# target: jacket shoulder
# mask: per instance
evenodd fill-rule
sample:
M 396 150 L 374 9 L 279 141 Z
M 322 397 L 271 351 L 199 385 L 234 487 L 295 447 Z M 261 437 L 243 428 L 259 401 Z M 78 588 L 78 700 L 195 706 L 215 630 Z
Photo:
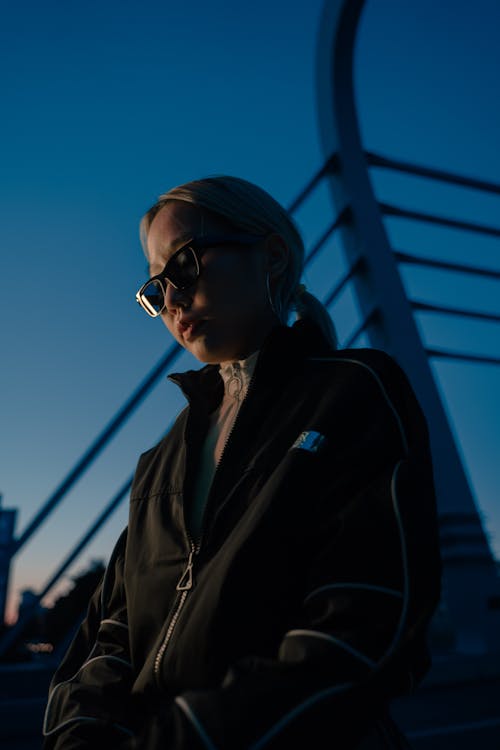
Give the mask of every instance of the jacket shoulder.
M 333 351 L 330 355 L 325 356 L 311 357 L 309 361 L 330 372 L 334 372 L 339 376 L 339 368 L 345 372 L 345 377 L 351 377 L 355 371 L 367 374 L 388 386 L 392 383 L 403 382 L 409 385 L 407 376 L 403 369 L 393 357 L 383 350 L 374 348 L 361 348 L 359 349 L 345 349 Z
M 311 365 L 323 370 L 323 377 L 332 383 L 342 383 L 361 408 L 374 398 L 380 399 L 388 405 L 399 421 L 410 431 L 417 429 L 423 437 L 428 433 L 427 421 L 420 403 L 405 371 L 395 359 L 385 351 L 374 348 L 364 348 L 362 349 L 346 349 L 335 351 L 329 355 L 310 359 Z

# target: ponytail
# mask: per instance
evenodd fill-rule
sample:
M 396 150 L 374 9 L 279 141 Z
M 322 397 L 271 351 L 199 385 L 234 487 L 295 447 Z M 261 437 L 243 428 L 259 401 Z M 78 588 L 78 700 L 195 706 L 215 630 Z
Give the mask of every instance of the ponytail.
M 306 318 L 313 321 L 320 329 L 326 339 L 334 349 L 338 349 L 338 339 L 334 325 L 330 315 L 327 309 L 318 298 L 306 290 L 304 285 L 300 284 L 294 296 L 294 306 L 297 320 Z

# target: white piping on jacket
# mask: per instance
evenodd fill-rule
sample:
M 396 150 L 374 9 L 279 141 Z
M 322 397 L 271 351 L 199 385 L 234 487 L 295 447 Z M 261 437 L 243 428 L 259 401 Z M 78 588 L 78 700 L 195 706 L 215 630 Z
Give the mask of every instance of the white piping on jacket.
M 407 456 L 408 452 L 408 443 L 401 419 L 394 405 L 390 399 L 379 376 L 370 366 L 363 362 L 349 358 L 339 358 L 320 357 L 316 358 L 309 358 L 313 361 L 334 361 L 337 363 L 347 363 L 356 364 L 369 371 L 379 386 L 385 400 L 393 414 L 398 425 L 403 442 L 404 451 Z
M 196 730 L 199 736 L 208 750 L 217 750 L 217 749 L 198 718 L 186 700 L 186 699 L 181 696 L 177 696 L 174 701 L 182 710 Z
M 100 625 L 106 624 L 110 624 L 126 629 L 128 632 L 129 628 L 128 625 L 117 620 L 111 619 L 112 618 L 108 618 L 100 621 Z
M 106 567 L 102 583 L 100 599 L 101 609 L 101 618 L 97 632 L 95 641 L 86 659 L 73 676 L 55 685 L 49 695 L 47 705 L 44 714 L 42 733 L 47 736 L 57 731 L 69 723 L 73 723 L 80 720 L 85 721 L 99 721 L 99 718 L 87 717 L 76 717 L 62 722 L 49 732 L 46 729 L 48 723 L 50 706 L 56 690 L 60 687 L 73 681 L 84 667 L 94 660 L 102 658 L 109 658 L 121 662 L 131 669 L 133 667 L 130 663 L 117 657 L 104 655 L 97 657 L 91 657 L 98 645 L 97 639 L 101 625 L 104 623 L 112 623 L 126 627 L 124 624 L 110 618 L 105 618 L 105 607 L 104 594 L 109 573 L 118 556 L 121 542 L 127 535 L 127 527 L 125 527 L 117 541 Z M 129 730 L 117 724 L 112 724 L 119 729 L 133 735 Z
M 45 722 L 44 721 L 43 735 L 47 737 L 57 732 L 64 727 L 73 723 L 77 722 L 90 723 L 88 722 L 103 723 L 103 720 L 97 717 L 77 716 L 64 721 L 51 730 L 46 732 Z M 106 724 L 115 728 L 131 737 L 135 736 L 132 731 L 122 725 L 116 723 Z
M 102 655 L 90 658 L 98 643 L 96 643 L 90 653 L 88 658 L 71 677 L 55 685 L 49 696 L 47 706 L 45 711 L 42 731 L 45 736 L 47 736 L 57 731 L 69 722 L 73 722 L 80 718 L 82 718 L 87 721 L 93 720 L 100 721 L 98 717 L 94 719 L 87 717 L 75 717 L 69 720 L 63 721 L 52 730 L 47 731 L 47 725 L 49 721 L 49 714 L 51 703 L 56 692 L 61 686 L 71 683 L 86 666 L 98 660 L 107 659 L 120 663 L 131 669 L 132 667 L 131 663 L 119 657 L 108 655 Z M 121 725 L 115 725 L 118 727 Z
M 103 654 L 86 660 L 75 675 L 85 667 L 94 662 L 98 660 L 107 659 L 120 663 L 131 669 L 133 665 L 128 661 L 119 657 L 112 655 Z
M 312 637 L 326 640 L 348 652 L 373 668 L 376 666 L 376 662 L 344 641 L 321 631 L 317 631 L 304 629 L 296 629 L 287 632 L 284 637 L 301 636 Z
M 396 633 L 391 644 L 386 652 L 377 665 L 377 669 L 380 669 L 393 653 L 401 637 L 406 620 L 409 603 L 409 582 L 408 557 L 403 524 L 397 500 L 397 489 L 396 485 L 398 472 L 404 461 L 400 460 L 394 469 L 391 481 L 391 496 L 393 503 L 393 508 L 398 527 L 401 546 L 401 551 L 403 574 L 403 583 L 404 593 L 402 609 Z
M 297 715 L 311 706 L 320 700 L 328 698 L 335 694 L 349 689 L 355 686 L 355 683 L 345 683 L 340 685 L 334 686 L 323 690 L 307 699 L 277 722 L 272 728 L 255 743 L 250 746 L 249 750 L 259 750 L 291 721 Z
M 372 590 L 394 596 L 399 598 L 403 598 L 403 592 L 386 587 L 376 585 L 353 582 L 341 583 L 327 584 L 316 589 L 309 593 L 304 599 L 303 604 L 305 604 L 316 595 L 330 589 L 341 588 L 348 588 Z
M 95 717 L 77 716 L 70 719 L 64 721 L 58 725 L 53 729 L 49 731 L 46 728 L 46 721 L 44 721 L 42 730 L 43 736 L 47 737 L 53 734 L 58 731 L 62 728 L 78 721 L 87 722 L 99 722 L 99 719 Z
M 376 664 L 374 672 L 379 671 L 394 651 L 399 641 L 405 624 L 408 607 L 409 593 L 409 577 L 407 551 L 403 525 L 397 501 L 396 483 L 397 473 L 404 460 L 399 460 L 394 468 L 391 480 L 391 496 L 400 539 L 403 574 L 403 602 L 400 617 L 393 640 L 385 653 Z M 322 699 L 328 698 L 336 693 L 354 686 L 355 682 L 342 685 L 323 690 L 304 701 L 283 717 L 259 740 L 251 746 L 248 750 L 260 750 L 271 739 L 299 714 Z M 401 420 L 380 379 L 375 371 L 364 363 L 353 359 L 335 359 L 336 362 L 348 362 L 360 365 L 366 369 L 372 374 L 382 391 L 384 397 L 394 415 L 400 431 L 406 455 L 408 454 L 408 443 Z M 333 361 L 333 358 L 315 358 L 315 361 Z

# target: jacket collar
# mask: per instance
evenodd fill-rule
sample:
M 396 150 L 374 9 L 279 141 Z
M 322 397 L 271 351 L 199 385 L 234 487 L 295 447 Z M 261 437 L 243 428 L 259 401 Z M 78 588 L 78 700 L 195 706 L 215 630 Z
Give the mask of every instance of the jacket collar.
M 302 319 L 295 322 L 291 327 L 279 325 L 272 330 L 262 345 L 253 376 L 255 382 L 282 380 L 283 372 L 287 372 L 290 368 L 295 369 L 311 356 L 326 356 L 332 353 L 332 349 L 319 328 L 312 320 Z M 191 404 L 205 405 L 209 412 L 215 409 L 223 397 L 224 388 L 218 365 L 206 365 L 200 369 L 171 374 L 167 377 L 179 386 Z

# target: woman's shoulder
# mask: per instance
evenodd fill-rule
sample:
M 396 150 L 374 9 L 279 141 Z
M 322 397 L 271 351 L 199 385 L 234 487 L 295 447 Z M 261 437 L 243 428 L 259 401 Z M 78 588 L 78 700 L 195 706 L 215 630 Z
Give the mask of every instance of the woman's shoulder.
M 375 348 L 361 348 L 359 349 L 344 349 L 333 351 L 328 356 L 310 357 L 310 365 L 316 372 L 319 379 L 318 386 L 336 393 L 341 393 L 343 398 L 362 409 L 376 400 L 387 404 L 406 420 L 423 421 L 423 412 L 414 389 L 406 372 L 396 359 L 385 351 Z
M 379 380 L 386 385 L 403 382 L 408 386 L 408 379 L 406 374 L 395 358 L 383 350 L 375 348 L 345 348 L 347 349 L 332 350 L 331 354 L 314 357 L 310 357 L 309 362 L 326 373 L 334 373 L 337 378 L 344 377 L 349 379 L 356 378 L 356 374 L 363 378 Z

